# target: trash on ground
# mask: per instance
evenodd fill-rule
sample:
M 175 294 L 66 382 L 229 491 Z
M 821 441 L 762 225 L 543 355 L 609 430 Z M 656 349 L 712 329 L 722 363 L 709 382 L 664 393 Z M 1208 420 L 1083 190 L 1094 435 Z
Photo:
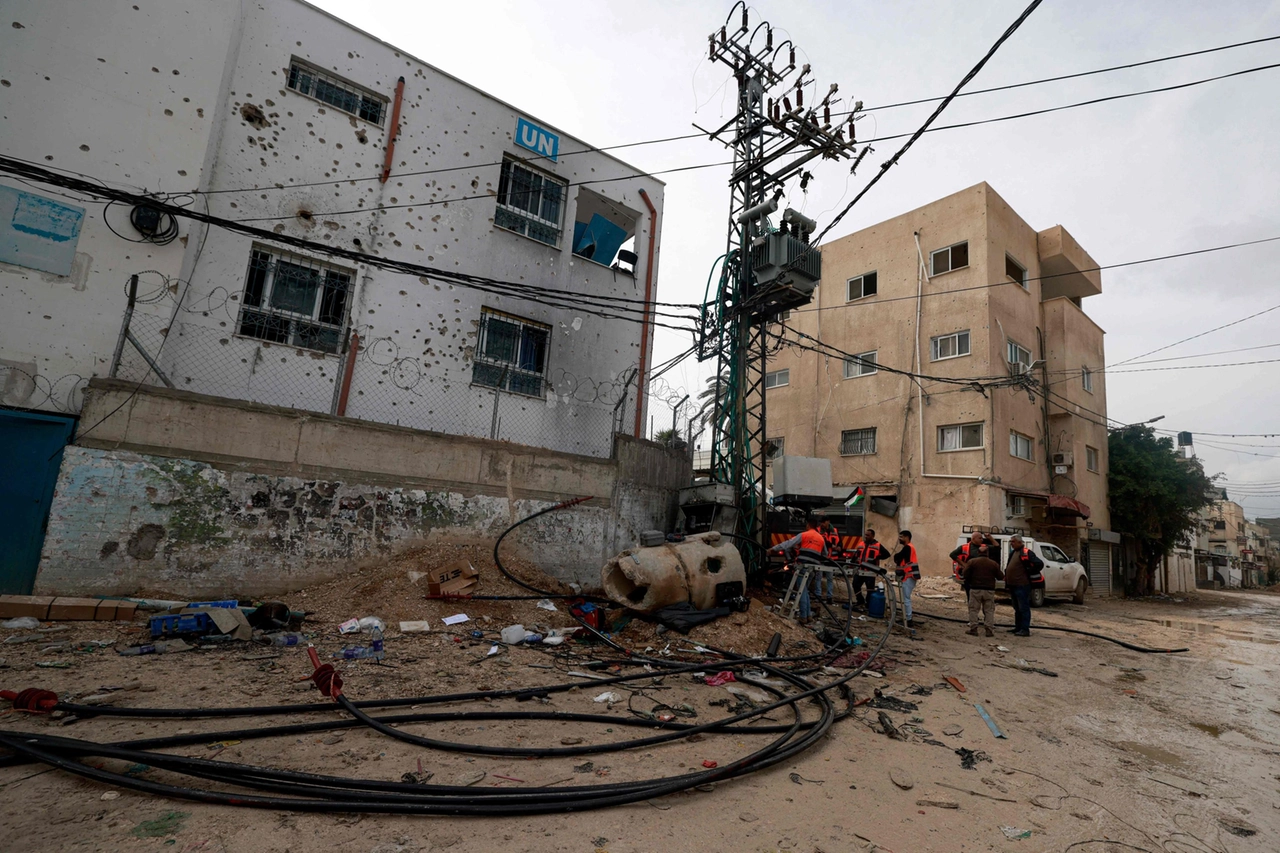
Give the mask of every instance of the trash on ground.
M 736 677 L 732 671 L 723 671 L 707 677 L 704 680 L 706 685 L 714 687 L 719 686 L 736 681 Z
M 1030 830 L 1024 830 L 1017 828 L 1003 825 L 999 828 L 1008 840 L 1016 840 L 1030 838 L 1032 834 Z
M 916 800 L 916 806 L 930 807 L 946 809 L 959 809 L 959 803 L 952 800 L 948 800 L 931 798 L 925 798 Z
M 597 703 L 607 703 L 612 704 L 620 702 L 621 698 L 618 693 L 611 691 L 606 691 L 596 696 L 593 701 Z
M 430 625 L 429 620 L 414 620 L 410 621 L 399 621 L 399 628 L 402 633 L 422 633 L 430 631 Z
M 975 769 L 978 761 L 991 761 L 990 756 L 983 752 L 961 747 L 953 751 L 961 758 L 961 765 L 963 769 Z
M 906 769 L 899 767 L 894 767 L 889 769 L 889 776 L 892 782 L 898 787 L 904 790 L 909 790 L 913 788 L 915 784 L 914 778 Z
M 944 676 L 944 680 L 960 693 L 966 692 L 966 688 L 957 678 L 950 676 Z
M 509 644 L 517 644 L 524 641 L 526 637 L 529 633 L 522 624 L 514 624 L 503 629 L 500 634 L 502 642 Z M 450 624 L 446 618 L 446 624 Z
M 39 620 L 34 617 L 27 616 L 17 617 L 0 622 L 0 628 L 11 629 L 37 629 L 40 625 Z
M 554 612 L 558 612 L 558 609 L 554 603 L 548 599 L 545 598 L 540 600 L 536 604 L 536 606 L 541 609 Z
M 469 594 L 473 588 L 479 584 L 479 573 L 467 559 L 461 559 L 449 565 L 434 571 L 428 581 L 428 594 L 432 596 L 452 596 Z
M 974 703 L 974 707 L 982 718 L 986 723 L 995 737 L 1003 739 L 1007 739 L 1005 734 L 999 728 L 995 722 L 983 706 L 979 703 Z
M 450 626 L 460 624 L 470 621 L 470 617 L 463 613 L 459 613 L 454 615 L 442 618 L 443 624 Z
M 120 655 L 127 656 L 134 656 L 182 652 L 189 651 L 196 648 L 180 639 L 161 641 L 155 643 L 129 647 L 117 650 Z

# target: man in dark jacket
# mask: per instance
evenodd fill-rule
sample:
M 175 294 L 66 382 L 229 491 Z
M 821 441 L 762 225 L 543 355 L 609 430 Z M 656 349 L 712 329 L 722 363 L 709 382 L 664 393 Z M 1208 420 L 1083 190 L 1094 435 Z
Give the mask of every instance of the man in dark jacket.
M 1009 540 L 1010 548 L 1010 557 L 1005 569 L 1005 585 L 1012 598 L 1015 610 L 1015 626 L 1012 632 L 1015 636 L 1029 636 L 1031 618 L 1030 605 L 1031 580 L 1042 575 L 1043 562 L 1031 549 L 1026 547 L 1021 537 L 1016 535 Z
M 855 564 L 868 563 L 878 566 L 882 560 L 887 559 L 890 555 L 888 549 L 881 543 L 876 540 L 875 531 L 867 528 L 864 532 L 863 542 L 853 550 Z M 863 608 L 867 603 L 863 593 L 864 585 L 868 594 L 875 589 L 875 580 L 869 576 L 854 575 L 853 586 L 856 597 L 856 605 Z
M 964 561 L 963 578 L 969 597 L 968 603 L 969 623 L 967 634 L 976 636 L 978 632 L 978 619 L 980 611 L 983 618 L 983 626 L 987 637 L 994 636 L 995 587 L 998 580 L 1003 580 L 1005 576 L 998 563 L 983 554 L 975 554 Z

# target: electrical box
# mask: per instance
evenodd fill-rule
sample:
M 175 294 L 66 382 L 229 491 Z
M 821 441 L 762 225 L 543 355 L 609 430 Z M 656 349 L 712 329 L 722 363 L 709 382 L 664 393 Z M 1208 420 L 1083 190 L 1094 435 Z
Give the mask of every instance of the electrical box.
M 749 297 L 754 315 L 767 316 L 811 302 L 813 292 L 821 277 L 821 252 L 816 248 L 789 234 L 774 232 L 760 236 L 751 248 L 751 260 L 755 281 Z
M 794 456 L 782 456 L 774 460 L 773 490 L 775 495 L 774 504 L 781 506 L 826 506 L 834 500 L 830 459 Z
M 1061 452 L 1052 454 L 1052 461 L 1053 465 L 1071 467 L 1074 462 L 1074 456 L 1073 452 Z M 1059 473 L 1066 473 L 1064 472 L 1056 472 Z

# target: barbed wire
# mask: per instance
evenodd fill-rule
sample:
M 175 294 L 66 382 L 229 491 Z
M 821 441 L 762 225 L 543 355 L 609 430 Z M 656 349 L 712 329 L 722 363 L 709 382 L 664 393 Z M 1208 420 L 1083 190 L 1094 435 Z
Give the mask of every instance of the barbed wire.
M 0 401 L 13 406 L 32 409 L 51 408 L 61 413 L 78 414 L 83 400 L 83 390 L 90 378 L 77 373 L 68 373 L 52 380 L 38 373 L 33 373 L 12 365 L 0 364 Z

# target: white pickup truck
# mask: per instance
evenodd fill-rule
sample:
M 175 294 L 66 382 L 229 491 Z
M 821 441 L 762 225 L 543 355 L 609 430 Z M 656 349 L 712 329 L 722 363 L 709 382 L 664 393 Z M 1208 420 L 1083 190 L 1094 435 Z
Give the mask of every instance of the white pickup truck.
M 1044 583 L 1032 585 L 1030 602 L 1033 607 L 1041 607 L 1048 596 L 1059 597 L 1069 596 L 1075 604 L 1083 604 L 1089 583 L 1087 572 L 1080 563 L 1072 560 L 1057 546 L 1023 536 L 1023 541 L 1044 563 L 1043 573 Z M 1010 552 L 1008 542 L 1012 534 L 994 534 L 986 534 L 999 544 L 1000 552 L 999 562 L 1002 569 L 1007 566 Z M 969 541 L 969 536 L 960 536 L 957 540 L 957 547 Z M 1004 589 L 1004 582 L 997 582 L 997 589 Z

